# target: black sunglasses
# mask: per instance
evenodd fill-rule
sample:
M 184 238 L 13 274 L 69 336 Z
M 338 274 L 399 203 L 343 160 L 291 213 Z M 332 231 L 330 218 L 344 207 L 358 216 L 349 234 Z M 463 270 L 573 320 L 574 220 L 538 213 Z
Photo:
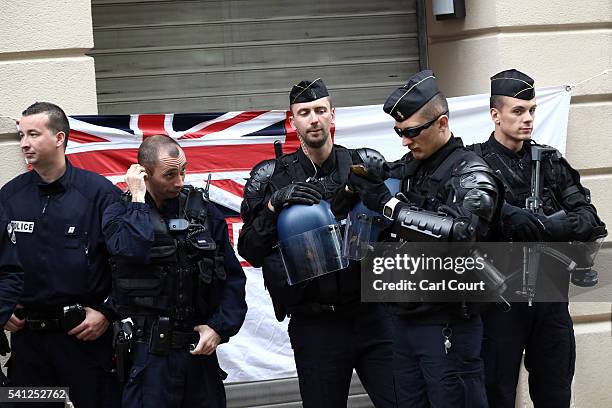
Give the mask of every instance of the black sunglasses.
M 422 125 L 416 127 L 401 129 L 397 127 L 394 127 L 395 132 L 401 137 L 415 138 L 424 130 L 430 127 L 434 123 L 442 116 L 448 114 L 448 110 L 438 116 L 432 120 Z

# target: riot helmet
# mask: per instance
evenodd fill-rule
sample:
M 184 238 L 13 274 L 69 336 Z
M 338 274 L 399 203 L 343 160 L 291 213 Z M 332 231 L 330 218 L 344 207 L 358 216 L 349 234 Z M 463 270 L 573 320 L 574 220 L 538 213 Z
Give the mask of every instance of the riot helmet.
M 293 285 L 348 267 L 348 260 L 342 256 L 342 242 L 340 229 L 334 217 L 328 202 L 322 201 L 317 204 L 311 205 L 302 205 L 298 204 L 292 205 L 282 210 L 279 215 L 277 221 L 278 248 L 285 268 L 289 285 Z

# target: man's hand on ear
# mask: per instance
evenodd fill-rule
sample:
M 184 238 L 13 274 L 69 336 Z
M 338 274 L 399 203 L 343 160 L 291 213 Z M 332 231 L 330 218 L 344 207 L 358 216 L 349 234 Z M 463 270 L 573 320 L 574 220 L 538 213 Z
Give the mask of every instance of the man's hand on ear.
M 146 173 L 146 169 L 142 166 L 138 164 L 132 164 L 128 170 L 125 177 L 126 182 L 129 190 L 132 196 L 132 202 L 145 202 L 146 186 L 145 179 L 147 174 Z

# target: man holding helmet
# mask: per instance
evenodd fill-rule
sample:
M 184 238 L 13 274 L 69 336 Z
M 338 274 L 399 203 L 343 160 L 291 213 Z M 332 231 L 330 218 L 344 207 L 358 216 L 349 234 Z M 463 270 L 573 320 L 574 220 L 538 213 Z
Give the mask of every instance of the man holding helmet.
M 254 266 L 263 268 L 264 281 L 271 296 L 277 319 L 281 321 L 290 315 L 289 334 L 294 353 L 304 407 L 346 407 L 352 373 L 354 368 L 376 407 L 395 407 L 395 400 L 392 374 L 389 369 L 392 360 L 390 324 L 380 304 L 360 303 L 360 271 L 357 262 L 346 267 L 340 262 L 335 264 L 336 270 L 331 266 L 316 270 L 303 254 L 307 253 L 324 265 L 329 265 L 321 253 L 338 253 L 339 242 L 333 231 L 333 218 L 327 204 L 339 187 L 343 188 L 352 165 L 366 162 L 375 167 L 382 168 L 384 160 L 379 153 L 369 149 L 350 150 L 332 143 L 331 130 L 335 117 L 335 111 L 322 79 L 295 84 L 290 93 L 291 124 L 296 130 L 302 145 L 296 152 L 259 163 L 251 172 L 251 177 L 245 186 L 241 214 L 245 223 L 239 238 L 239 253 Z M 293 279 L 300 270 L 295 261 L 291 268 L 291 247 L 297 248 L 303 267 L 312 271 L 309 276 L 303 276 Z M 318 220 L 308 232 L 301 228 L 292 231 L 294 225 L 291 221 L 295 216 L 305 222 L 314 218 Z M 303 235 L 316 234 L 325 244 L 321 251 L 308 245 Z M 280 238 L 282 257 L 275 248 Z M 314 206 L 307 210 L 299 205 Z

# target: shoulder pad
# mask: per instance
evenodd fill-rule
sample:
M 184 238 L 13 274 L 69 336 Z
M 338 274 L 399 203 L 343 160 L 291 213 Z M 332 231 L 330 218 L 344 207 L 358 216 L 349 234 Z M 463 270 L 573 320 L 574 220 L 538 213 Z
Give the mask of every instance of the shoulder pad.
M 459 176 L 464 174 L 468 174 L 473 172 L 480 171 L 493 174 L 493 172 L 488 165 L 485 160 L 480 157 L 471 151 L 470 154 L 466 155 L 453 167 L 452 172 L 453 176 Z
M 461 161 L 453 170 L 453 177 L 458 179 L 458 187 L 455 187 L 455 196 L 459 198 L 463 201 L 463 207 L 479 217 L 489 221 L 496 219 L 499 213 L 504 190 L 503 183 L 497 177 L 483 159 L 474 154 Z
M 491 169 L 483 159 L 475 155 L 470 155 L 459 162 L 452 171 L 453 176 L 459 177 L 461 187 L 467 189 L 471 189 L 475 188 L 495 191 L 498 192 L 503 191 L 503 187 L 500 191 L 500 182 Z
M 246 182 L 244 190 L 244 197 L 254 195 L 264 187 L 268 184 L 274 172 L 276 164 L 276 160 L 272 159 L 268 159 L 270 160 L 265 160 L 259 163 L 254 167 L 250 173 L 250 179 Z
M 460 175 L 460 186 L 465 189 L 477 189 L 493 191 L 498 192 L 504 192 L 502 185 L 500 189 L 500 181 L 489 171 L 482 171 L 479 170 L 468 173 Z
M 452 171 L 453 177 L 458 179 L 458 187 L 455 187 L 455 195 L 463 201 L 462 206 L 472 213 L 485 220 L 490 221 L 497 218 L 501 207 L 504 189 L 503 184 L 482 158 L 473 153 L 463 158 Z
M 361 160 L 363 164 L 368 171 L 379 175 L 384 176 L 387 165 L 386 159 L 384 157 L 381 153 L 374 149 L 368 148 L 360 148 L 354 150 L 357 154 Z
M 243 194 L 244 199 L 242 203 L 240 212 L 244 222 L 251 218 L 255 209 L 261 206 L 265 200 L 267 187 L 271 180 L 276 166 L 276 159 L 269 159 L 259 163 L 251 170 L 250 177 L 245 184 Z M 281 159 L 286 156 L 282 156 Z

